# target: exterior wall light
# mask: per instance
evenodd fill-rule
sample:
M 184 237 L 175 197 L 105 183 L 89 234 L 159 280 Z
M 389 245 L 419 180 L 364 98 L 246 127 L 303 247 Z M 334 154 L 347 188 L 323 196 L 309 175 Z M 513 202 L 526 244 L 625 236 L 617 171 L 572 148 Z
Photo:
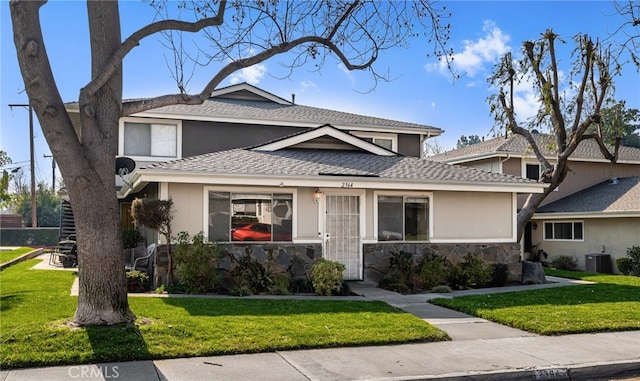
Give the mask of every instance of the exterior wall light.
M 318 188 L 317 187 L 313 194 L 313 200 L 316 204 L 319 201 L 322 195 L 322 191 Z

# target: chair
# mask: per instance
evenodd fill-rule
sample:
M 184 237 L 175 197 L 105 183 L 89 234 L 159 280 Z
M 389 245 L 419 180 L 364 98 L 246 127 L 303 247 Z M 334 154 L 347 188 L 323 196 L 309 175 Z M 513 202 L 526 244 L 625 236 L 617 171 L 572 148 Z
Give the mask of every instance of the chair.
M 147 247 L 147 255 L 135 259 L 132 265 L 126 265 L 125 268 L 126 271 L 140 271 L 144 272 L 148 275 L 150 275 L 150 268 L 153 264 L 154 256 L 157 250 L 157 244 L 153 243 Z
M 58 263 L 62 263 L 64 267 L 77 267 L 77 245 L 75 240 L 65 239 L 67 240 L 61 240 L 55 248 L 50 251 L 49 265 L 54 265 Z

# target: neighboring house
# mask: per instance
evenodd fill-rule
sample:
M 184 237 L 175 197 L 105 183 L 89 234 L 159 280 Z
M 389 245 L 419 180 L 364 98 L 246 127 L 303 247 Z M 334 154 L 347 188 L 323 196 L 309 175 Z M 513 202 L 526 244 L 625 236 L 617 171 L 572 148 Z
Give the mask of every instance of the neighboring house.
M 174 200 L 176 214 L 172 224 L 173 232 L 187 231 L 192 235 L 202 231 L 209 242 L 217 242 L 240 254 L 247 248 L 263 258 L 270 249 L 282 264 L 291 267 L 298 261 L 308 262 L 320 257 L 336 260 L 346 265 L 345 278 L 379 280 L 392 251 L 411 251 L 417 258 L 428 252 L 445 255 L 458 263 L 467 252 L 477 254 L 489 262 L 507 263 L 515 277 L 520 273 L 520 252 L 516 240 L 517 196 L 526 193 L 541 193 L 546 185 L 516 176 L 491 173 L 421 159 L 425 139 L 442 134 L 442 130 L 434 127 L 298 105 L 245 83 L 216 90 L 204 104 L 167 106 L 121 119 L 119 155 L 134 158 L 138 167 L 121 181 L 118 195 L 122 205 L 123 227 L 127 224 L 128 209 L 133 198 L 147 196 Z M 67 107 L 78 112 L 77 103 Z
M 594 139 L 581 142 L 569 160 L 569 172 L 559 187 L 544 200 L 540 208 L 553 203 L 558 210 L 563 210 L 564 203 L 573 198 L 573 195 L 614 178 L 624 178 L 640 176 L 640 149 L 632 147 L 620 147 L 618 162 L 614 165 L 604 158 Z M 521 135 L 513 135 L 507 138 L 495 138 L 428 158 L 429 159 L 451 164 L 462 165 L 490 172 L 503 173 L 533 179 L 539 179 L 541 171 L 541 166 L 527 141 Z M 578 246 L 574 245 L 574 249 L 565 252 L 566 246 L 550 245 L 542 240 L 542 229 L 532 229 L 540 223 L 529 224 L 525 230 L 523 246 L 525 258 L 532 247 L 543 249 L 552 256 L 572 254 L 578 258 L 581 269 L 585 269 L 584 264 L 584 255 L 596 250 L 586 245 L 580 247 L 586 252 L 578 252 Z M 551 164 L 555 164 L 555 157 L 552 149 L 555 141 L 552 135 L 538 134 L 534 138 Z M 639 234 L 631 229 L 622 229 L 621 231 L 632 235 L 621 238 L 620 243 L 638 241 Z M 522 206 L 527 196 L 521 194 L 518 201 L 518 207 Z M 589 241 L 598 239 L 598 233 L 591 231 Z M 618 250 L 610 253 L 615 258 L 625 255 Z M 592 217 L 602 212 L 594 208 Z M 607 216 L 607 224 L 613 224 L 613 220 Z M 620 211 L 634 213 L 633 209 Z M 536 213 L 535 220 L 540 217 Z
M 640 246 L 640 176 L 608 180 L 541 207 L 532 218 L 533 230 L 533 241 L 537 243 L 537 247 L 550 254 L 549 261 L 560 254 L 576 257 L 580 269 L 597 270 L 598 258 L 592 258 L 605 255 L 603 265 L 615 270 L 615 259 L 626 256 L 627 249 L 633 246 Z

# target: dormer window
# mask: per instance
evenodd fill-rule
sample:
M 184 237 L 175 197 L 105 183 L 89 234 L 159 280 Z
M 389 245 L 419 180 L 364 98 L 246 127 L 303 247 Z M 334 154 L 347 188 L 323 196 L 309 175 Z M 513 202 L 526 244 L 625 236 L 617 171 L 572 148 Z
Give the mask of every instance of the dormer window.
M 120 127 L 120 147 L 119 152 L 121 156 L 125 156 L 140 160 L 144 160 L 173 159 L 181 157 L 181 126 L 179 121 L 150 120 L 144 119 L 121 120 Z
M 362 139 L 394 152 L 397 152 L 398 148 L 397 138 L 397 134 L 381 133 L 374 133 L 355 131 L 351 131 L 352 134 L 361 138 Z

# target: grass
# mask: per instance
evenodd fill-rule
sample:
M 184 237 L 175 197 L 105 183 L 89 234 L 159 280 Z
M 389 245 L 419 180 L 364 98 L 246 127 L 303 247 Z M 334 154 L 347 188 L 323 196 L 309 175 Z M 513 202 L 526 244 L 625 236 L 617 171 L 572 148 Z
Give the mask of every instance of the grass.
M 34 250 L 33 248 L 27 247 L 22 247 L 12 250 L 0 250 L 0 263 L 4 263 L 14 259 L 22 255 L 30 252 Z
M 78 298 L 68 295 L 75 276 L 73 272 L 59 271 L 29 270 L 38 260 L 29 260 L 2 271 L 0 278 L 2 284 L 0 306 L 2 317 L 0 321 L 0 368 L 10 368 L 181 357 L 247 353 L 308 348 L 372 345 L 449 340 L 446 334 L 418 318 L 379 302 L 355 301 L 328 301 L 179 298 L 129 298 L 130 306 L 138 318 L 135 324 L 104 327 L 70 328 L 65 324 L 74 313 Z
M 545 269 L 546 274 L 556 276 L 597 282 L 597 284 L 590 284 L 496 294 L 458 297 L 453 299 L 434 299 L 432 303 L 457 310 L 516 328 L 543 335 L 555 335 L 581 333 L 640 330 L 640 277 L 563 271 Z

